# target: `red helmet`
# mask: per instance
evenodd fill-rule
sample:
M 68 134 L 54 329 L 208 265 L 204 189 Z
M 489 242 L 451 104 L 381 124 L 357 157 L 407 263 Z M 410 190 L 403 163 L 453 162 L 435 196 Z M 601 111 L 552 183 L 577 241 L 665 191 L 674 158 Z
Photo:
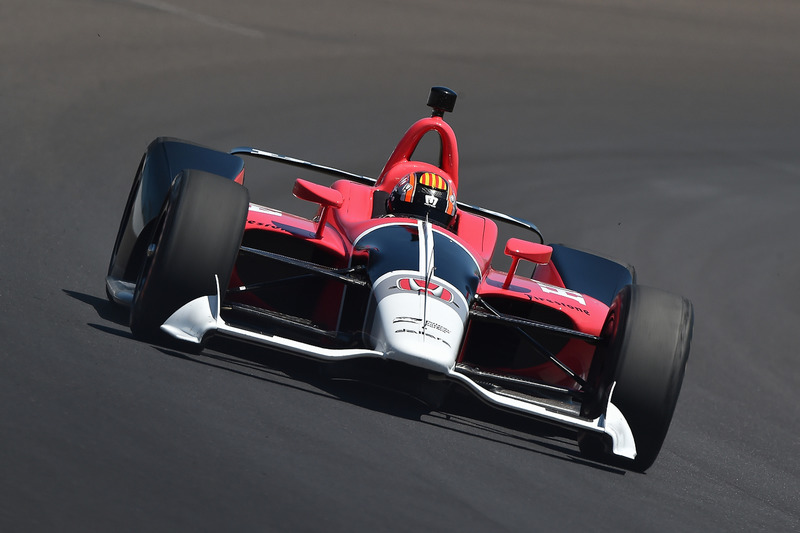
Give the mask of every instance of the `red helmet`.
M 430 172 L 415 172 L 401 178 L 392 191 L 387 202 L 387 212 L 394 215 L 415 217 L 429 220 L 447 227 L 451 226 L 454 220 L 456 212 L 456 199 L 455 192 L 448 180 L 437 174 Z

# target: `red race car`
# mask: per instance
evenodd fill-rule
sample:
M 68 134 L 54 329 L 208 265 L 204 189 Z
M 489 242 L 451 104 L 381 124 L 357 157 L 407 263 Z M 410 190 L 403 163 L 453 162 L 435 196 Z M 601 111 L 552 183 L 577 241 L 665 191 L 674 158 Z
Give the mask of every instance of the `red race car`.
M 456 94 L 445 87 L 433 87 L 427 102 L 434 112 L 410 126 L 376 179 L 252 148 L 237 148 L 228 153 L 167 137 L 151 142 L 135 175 L 112 254 L 106 284 L 110 300 L 130 308 L 130 328 L 137 337 L 149 340 L 173 339 L 199 348 L 213 334 L 326 361 L 366 359 L 365 366 L 437 394 L 457 384 L 491 405 L 577 430 L 579 448 L 588 457 L 642 471 L 654 462 L 665 438 L 681 387 L 692 334 L 693 308 L 686 298 L 636 284 L 633 268 L 585 251 L 545 242 L 536 226 L 523 220 L 457 201 L 459 162 L 455 133 L 442 117 L 454 109 Z M 312 220 L 249 201 L 242 155 L 305 168 L 340 178 L 329 186 L 297 178 L 293 194 L 319 207 Z M 413 159 L 423 135 L 433 132 L 441 139 L 438 165 Z M 511 267 L 499 268 L 498 224 L 525 229 L 528 239 L 508 239 L 504 248 Z M 521 275 L 522 261 L 533 274 Z

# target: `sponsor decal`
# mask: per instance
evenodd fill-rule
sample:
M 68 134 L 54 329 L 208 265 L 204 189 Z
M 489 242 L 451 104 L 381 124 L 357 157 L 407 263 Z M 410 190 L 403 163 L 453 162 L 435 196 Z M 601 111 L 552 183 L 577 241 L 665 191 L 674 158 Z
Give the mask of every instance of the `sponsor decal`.
M 266 222 L 262 221 L 254 220 L 247 220 L 247 224 L 253 226 L 253 225 L 272 229 L 273 230 L 281 231 L 285 233 L 291 233 L 290 231 L 283 227 L 277 225 L 271 221 Z
M 554 298 L 531 295 L 528 296 L 533 300 L 558 306 L 562 308 L 566 308 L 590 316 L 589 310 L 580 306 L 586 306 L 586 302 L 584 296 L 580 293 L 534 280 L 544 293 L 559 296 L 563 298 L 570 299 L 580 305 L 568 303 Z
M 440 324 L 439 324 L 429 320 L 425 322 L 425 328 L 429 328 L 434 329 L 441 332 L 445 334 L 450 334 L 451 330 Z M 393 324 L 404 323 L 410 323 L 415 324 L 419 326 L 423 319 L 412 317 L 398 317 L 393 320 Z
M 451 344 L 444 339 L 431 333 L 426 330 L 426 331 L 415 329 L 414 330 L 402 328 L 395 330 L 395 334 L 403 333 L 407 333 L 422 336 L 440 342 L 444 344 L 448 347 L 451 347 Z
M 532 300 L 540 302 L 547 303 L 563 308 L 567 308 L 571 310 L 591 316 L 591 313 L 586 309 L 573 305 L 564 302 L 558 301 L 548 298 L 537 296 L 532 297 L 529 295 L 528 297 Z
M 396 285 L 400 290 L 419 292 L 423 291 L 432 296 L 443 300 L 447 302 L 453 302 L 454 299 L 452 293 L 444 287 L 431 282 L 427 282 L 423 279 L 409 278 L 402 278 L 397 281 Z
M 435 196 L 430 194 L 426 194 L 424 198 L 424 201 L 427 206 L 430 206 L 435 208 L 438 203 L 438 198 Z

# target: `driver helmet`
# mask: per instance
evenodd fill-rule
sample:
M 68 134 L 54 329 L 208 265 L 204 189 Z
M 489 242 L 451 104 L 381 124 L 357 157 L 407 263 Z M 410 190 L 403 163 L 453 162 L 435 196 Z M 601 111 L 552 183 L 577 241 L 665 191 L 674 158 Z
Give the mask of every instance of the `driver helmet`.
M 448 180 L 438 174 L 430 172 L 414 172 L 403 177 L 393 189 L 387 201 L 387 213 L 396 216 L 407 216 L 425 219 L 442 225 L 449 228 L 455 219 L 456 209 L 456 197 L 455 192 Z

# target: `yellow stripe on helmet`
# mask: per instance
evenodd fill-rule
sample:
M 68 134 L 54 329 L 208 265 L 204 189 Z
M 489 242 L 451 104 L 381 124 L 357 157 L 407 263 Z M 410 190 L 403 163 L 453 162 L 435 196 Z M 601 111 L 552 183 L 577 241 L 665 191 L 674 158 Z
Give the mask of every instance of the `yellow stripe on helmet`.
M 448 191 L 448 186 L 446 181 L 444 178 L 437 174 L 429 172 L 424 172 L 419 178 L 419 184 L 440 190 Z

